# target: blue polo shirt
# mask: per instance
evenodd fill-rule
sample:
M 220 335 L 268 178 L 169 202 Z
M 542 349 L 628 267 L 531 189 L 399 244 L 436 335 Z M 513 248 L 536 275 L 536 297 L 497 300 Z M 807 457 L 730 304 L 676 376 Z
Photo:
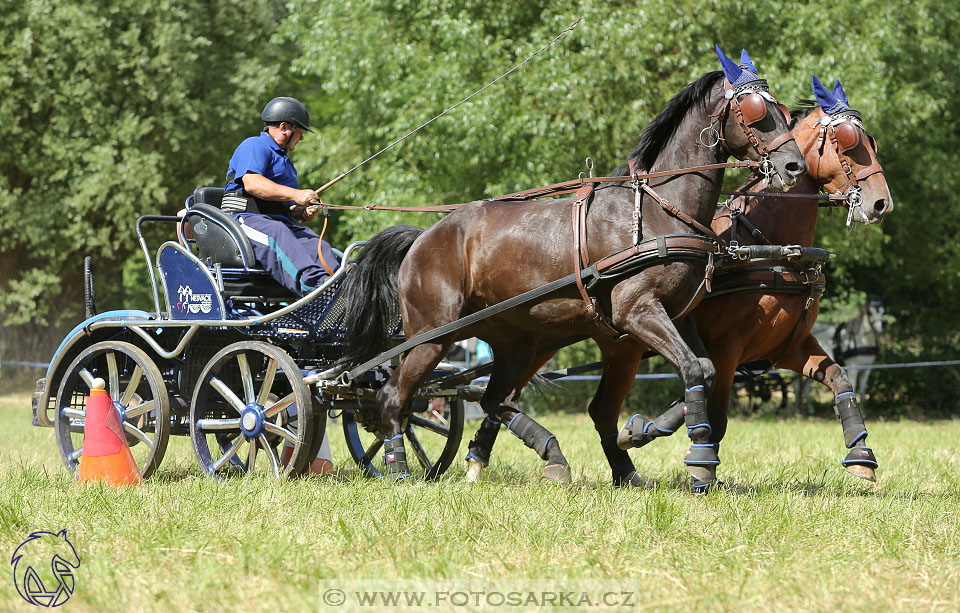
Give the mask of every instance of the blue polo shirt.
M 294 188 L 299 188 L 298 176 L 293 164 L 284 151 L 267 132 L 262 132 L 257 136 L 247 138 L 238 146 L 229 162 L 225 191 L 229 192 L 243 189 L 242 177 L 249 172 L 259 174 L 279 184 Z M 277 208 L 280 214 L 287 214 L 291 201 L 286 204 L 277 201 Z

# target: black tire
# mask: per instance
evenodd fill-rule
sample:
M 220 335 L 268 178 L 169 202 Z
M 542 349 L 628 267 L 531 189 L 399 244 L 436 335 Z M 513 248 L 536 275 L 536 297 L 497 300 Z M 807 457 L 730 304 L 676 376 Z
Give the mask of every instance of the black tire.
M 410 413 L 403 431 L 408 467 L 412 475 L 421 477 L 427 480 L 434 480 L 443 474 L 457 457 L 462 437 L 464 421 L 464 401 L 456 397 L 439 397 L 431 400 L 443 402 L 441 407 L 434 407 L 429 402 L 427 411 Z M 354 420 L 354 410 L 345 410 L 342 415 L 343 428 L 347 446 L 354 461 L 360 470 L 371 477 L 380 477 L 383 473 L 382 440 L 366 430 Z

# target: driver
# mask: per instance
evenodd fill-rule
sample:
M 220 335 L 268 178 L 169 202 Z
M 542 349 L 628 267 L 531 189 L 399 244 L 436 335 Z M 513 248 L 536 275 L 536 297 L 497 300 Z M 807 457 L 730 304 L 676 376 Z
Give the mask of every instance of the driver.
M 269 101 L 262 111 L 263 129 L 259 135 L 245 139 L 235 150 L 229 163 L 222 209 L 237 218 L 252 245 L 256 259 L 278 282 L 299 296 L 303 296 L 322 284 L 340 265 L 329 244 L 302 223 L 312 220 L 319 210 L 320 199 L 313 189 L 299 189 L 298 174 L 289 156 L 303 137 L 303 131 L 310 131 L 308 111 L 300 101 L 289 97 L 278 97 Z

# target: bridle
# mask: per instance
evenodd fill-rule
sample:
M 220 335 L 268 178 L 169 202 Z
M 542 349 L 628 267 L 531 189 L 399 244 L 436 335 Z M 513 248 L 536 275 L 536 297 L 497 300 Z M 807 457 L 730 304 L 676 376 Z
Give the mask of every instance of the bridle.
M 846 183 L 833 193 L 844 196 L 848 206 L 847 227 L 851 225 L 855 209 L 862 209 L 863 202 L 860 183 L 875 174 L 883 174 L 883 168 L 877 163 L 864 167 L 855 173 L 852 168 L 851 159 L 846 152 L 855 148 L 861 143 L 861 133 L 866 136 L 875 155 L 877 151 L 876 141 L 866 133 L 859 111 L 848 109 L 826 115 L 819 120 L 819 128 L 820 132 L 817 143 L 817 148 L 821 155 L 828 136 L 836 152 L 842 169 L 847 179 Z
M 794 140 L 791 130 L 787 130 L 768 145 L 762 140 L 752 125 L 761 122 L 767 115 L 767 101 L 779 105 L 778 101 L 769 92 L 767 81 L 759 78 L 742 84 L 734 88 L 726 78 L 723 82 L 725 103 L 723 107 L 711 116 L 711 123 L 700 132 L 699 139 L 703 146 L 714 147 L 719 143 L 729 155 L 734 156 L 733 152 L 727 147 L 723 132 L 723 127 L 728 116 L 732 112 L 739 126 L 746 136 L 748 141 L 760 157 L 757 171 L 767 182 L 776 171 L 769 155 L 786 143 Z M 711 130 L 715 139 L 712 143 L 704 142 L 704 134 Z

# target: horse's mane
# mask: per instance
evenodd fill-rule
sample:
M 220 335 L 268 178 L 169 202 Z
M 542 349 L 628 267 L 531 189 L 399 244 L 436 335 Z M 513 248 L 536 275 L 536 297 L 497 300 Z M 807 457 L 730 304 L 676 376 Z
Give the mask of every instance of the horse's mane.
M 723 78 L 723 71 L 713 71 L 704 75 L 674 96 L 665 107 L 640 134 L 639 142 L 628 158 L 634 161 L 638 168 L 650 170 L 664 146 L 674 133 L 689 109 L 695 105 L 704 106 L 711 91 L 717 82 Z M 623 171 L 620 175 L 627 175 L 629 171 Z
M 791 130 L 796 127 L 796 125 L 814 111 L 819 105 L 816 101 L 808 99 L 796 99 L 794 107 L 790 109 L 790 115 L 791 119 L 789 127 Z

